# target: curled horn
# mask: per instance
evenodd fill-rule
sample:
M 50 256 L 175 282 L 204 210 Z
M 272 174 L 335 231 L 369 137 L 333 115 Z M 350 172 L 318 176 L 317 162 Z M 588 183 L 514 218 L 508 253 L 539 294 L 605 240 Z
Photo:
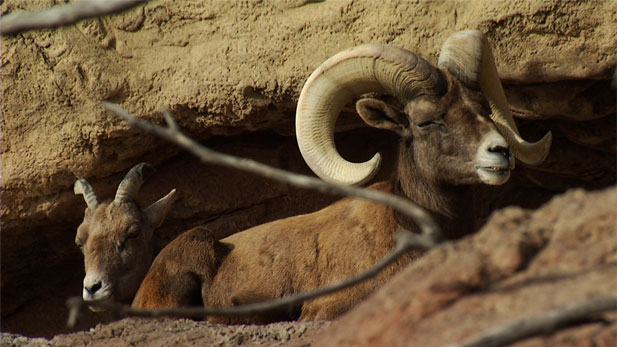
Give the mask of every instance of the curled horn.
M 134 201 L 145 179 L 154 173 L 154 168 L 150 165 L 146 163 L 141 163 L 134 166 L 126 175 L 119 185 L 114 200 L 114 204 L 118 204 L 123 202 Z
M 446 85 L 442 74 L 427 62 L 409 51 L 400 48 L 378 44 L 366 44 L 343 51 L 328 59 L 313 72 L 305 84 L 299 97 L 296 115 L 296 132 L 298 144 L 304 160 L 317 175 L 326 181 L 344 184 L 361 184 L 371 179 L 379 169 L 381 158 L 379 153 L 375 154 L 371 160 L 361 163 L 351 163 L 341 157 L 334 144 L 334 127 L 339 114 L 343 107 L 355 98 L 368 92 L 387 93 L 405 102 L 419 94 L 440 95 L 445 91 Z
M 526 142 L 521 136 L 517 128 L 508 105 L 504 91 L 496 69 L 495 60 L 488 41 L 480 31 L 474 30 L 466 30 L 451 35 L 444 44 L 438 60 L 439 67 L 446 69 L 469 87 L 479 89 L 483 92 L 489 103 L 492 112 L 490 116 L 499 131 L 507 141 L 516 157 L 523 162 L 530 165 L 539 165 L 545 160 L 549 152 L 552 139 L 552 135 L 550 131 L 540 140 L 534 143 Z
M 98 205 L 99 205 L 99 201 L 90 184 L 84 179 L 78 179 L 74 184 L 74 193 L 77 195 L 82 194 L 87 205 L 90 210 L 95 210 Z

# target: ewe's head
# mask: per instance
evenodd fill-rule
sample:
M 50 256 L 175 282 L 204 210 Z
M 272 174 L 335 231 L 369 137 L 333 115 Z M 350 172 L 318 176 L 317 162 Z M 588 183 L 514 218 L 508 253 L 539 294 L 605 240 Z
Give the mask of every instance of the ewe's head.
M 143 182 L 154 170 L 151 166 L 142 162 L 131 169 L 118 187 L 114 200 L 100 203 L 88 182 L 82 179 L 75 182 L 74 189 L 76 194 L 83 194 L 88 207 L 85 211 L 84 219 L 77 231 L 75 242 L 83 253 L 86 273 L 83 284 L 83 300 L 113 299 L 117 301 L 127 301 L 132 299 L 146 274 L 153 259 L 152 238 L 154 229 L 161 225 L 175 198 L 175 189 L 165 196 L 145 209 L 141 209 L 134 201 Z
M 533 165 L 541 163 L 547 156 L 551 140 L 550 133 L 536 143 L 528 143 L 521 138 L 511 115 L 497 72 L 488 41 L 479 31 L 464 31 L 452 35 L 445 43 L 439 58 L 439 69 L 433 66 L 413 53 L 397 47 L 374 44 L 355 47 L 333 56 L 316 69 L 306 82 L 299 99 L 296 117 L 296 132 L 303 157 L 314 172 L 325 180 L 345 184 L 359 184 L 370 180 L 379 168 L 380 154 L 363 163 L 351 163 L 340 157 L 334 144 L 334 126 L 341 109 L 348 103 L 366 93 L 379 93 L 394 96 L 402 106 L 398 108 L 374 98 L 360 99 L 356 104 L 356 109 L 365 122 L 374 127 L 396 131 L 402 138 L 401 144 L 409 151 L 400 151 L 413 157 L 415 168 L 423 178 L 443 185 L 461 185 L 479 183 L 498 185 L 507 181 L 514 166 L 514 155 L 523 162 Z

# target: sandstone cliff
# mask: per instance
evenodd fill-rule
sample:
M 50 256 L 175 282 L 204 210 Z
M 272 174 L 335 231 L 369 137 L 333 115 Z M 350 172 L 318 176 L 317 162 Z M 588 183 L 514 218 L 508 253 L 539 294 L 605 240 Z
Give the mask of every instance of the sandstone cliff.
M 496 201 L 491 208 L 514 204 L 534 209 L 558 193 L 577 187 L 593 190 L 615 185 L 616 166 L 615 117 L 615 90 L 609 84 L 617 62 L 617 7 L 614 1 L 574 2 L 515 1 L 375 2 L 289 0 L 285 1 L 153 1 L 119 15 L 85 21 L 65 28 L 36 31 L 1 38 L 2 140 L 1 236 L 2 240 L 2 330 L 48 337 L 62 330 L 65 296 L 80 294 L 82 260 L 73 242 L 75 229 L 83 216 L 84 202 L 73 194 L 72 185 L 77 177 L 87 178 L 101 197 L 109 197 L 128 168 L 141 160 L 155 164 L 159 173 L 143 187 L 142 202 L 148 203 L 175 187 L 182 194 L 161 233 L 162 243 L 172 238 L 186 225 L 209 224 L 225 235 L 266 221 L 316 209 L 333 199 L 229 170 L 205 166 L 174 147 L 131 128 L 101 108 L 100 101 L 115 101 L 143 119 L 161 123 L 160 106 L 170 106 L 183 129 L 212 148 L 256 159 L 294 171 L 309 173 L 298 154 L 293 136 L 295 102 L 305 79 L 324 59 L 347 47 L 366 42 L 390 43 L 410 49 L 434 63 L 445 37 L 461 29 L 476 28 L 486 33 L 493 45 L 498 67 L 509 100 L 525 137 L 533 140 L 550 128 L 555 138 L 550 158 L 539 168 L 518 167 L 510 183 L 504 188 L 511 198 Z M 364 159 L 379 149 L 386 156 L 394 149 L 391 135 L 364 129 L 358 120 L 349 116 L 340 127 L 340 145 L 350 158 Z M 2 12 L 50 7 L 57 1 L 14 1 L 2 2 Z M 51 322 L 39 316 L 41 310 L 59 315 Z M 87 327 L 100 317 L 90 317 L 81 327 Z

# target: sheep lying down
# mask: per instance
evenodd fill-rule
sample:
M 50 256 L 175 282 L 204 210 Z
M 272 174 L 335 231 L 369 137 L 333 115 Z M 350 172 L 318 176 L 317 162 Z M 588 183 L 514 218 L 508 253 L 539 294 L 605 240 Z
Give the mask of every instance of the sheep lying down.
M 537 143 L 529 143 L 521 138 L 507 103 L 488 41 L 479 31 L 463 31 L 454 34 L 444 43 L 437 68 L 408 50 L 376 44 L 358 46 L 336 54 L 318 67 L 308 79 L 299 97 L 296 118 L 296 132 L 301 153 L 311 169 L 324 180 L 341 184 L 362 184 L 368 182 L 380 167 L 380 154 L 363 163 L 350 163 L 340 156 L 334 144 L 333 128 L 340 111 L 347 103 L 355 101 L 358 114 L 370 126 L 396 132 L 400 137 L 397 168 L 389 180 L 372 184 L 369 188 L 402 196 L 427 209 L 447 238 L 456 238 L 474 232 L 474 203 L 480 185 L 501 185 L 508 181 L 517 159 L 529 165 L 537 165 L 547 157 L 551 141 L 550 132 Z M 152 263 L 148 272 L 130 275 L 116 271 L 114 278 L 144 278 L 138 290 L 114 294 L 122 286 L 109 285 L 109 297 L 135 296 L 133 306 L 137 308 L 166 308 L 190 305 L 228 307 L 264 301 L 318 288 L 356 275 L 372 266 L 394 247 L 394 234 L 400 230 L 419 231 L 413 221 L 388 207 L 356 198 L 346 198 L 316 212 L 287 218 L 260 225 L 217 241 L 208 229 L 200 227 L 185 232 L 164 248 Z M 421 251 L 410 251 L 376 277 L 357 286 L 306 302 L 283 312 L 267 312 L 258 316 L 230 318 L 208 317 L 211 321 L 231 323 L 263 323 L 280 320 L 330 320 L 353 307 L 386 281 L 395 273 L 421 255 Z M 134 225 L 146 225 L 147 231 L 162 221 L 172 198 L 162 198 L 155 217 L 147 217 L 149 213 L 141 212 L 142 217 Z M 88 258 L 92 247 L 82 231 L 81 241 L 86 264 L 94 264 Z M 397 103 L 386 103 L 381 96 L 386 94 L 396 99 Z M 123 242 L 124 235 L 115 238 L 117 244 Z M 104 258 L 113 263 L 115 255 Z M 88 295 L 84 280 L 84 299 Z M 372 97 L 361 97 L 370 92 Z

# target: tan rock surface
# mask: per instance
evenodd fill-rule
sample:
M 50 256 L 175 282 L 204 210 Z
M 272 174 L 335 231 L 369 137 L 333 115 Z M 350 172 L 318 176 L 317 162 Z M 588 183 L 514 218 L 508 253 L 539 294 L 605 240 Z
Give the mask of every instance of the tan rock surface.
M 103 100 L 118 102 L 137 115 L 150 120 L 161 120 L 160 107 L 166 104 L 176 113 L 182 126 L 202 140 L 214 135 L 273 128 L 289 133 L 297 96 L 303 82 L 314 67 L 338 51 L 363 42 L 386 42 L 410 48 L 434 62 L 445 38 L 457 29 L 478 28 L 486 32 L 494 46 L 499 71 L 505 81 L 528 84 L 576 79 L 608 79 L 617 61 L 617 38 L 609 33 L 617 32 L 617 10 L 612 1 L 558 4 L 539 1 L 500 2 L 392 3 L 373 6 L 368 2 L 333 1 L 313 3 L 302 1 L 253 3 L 217 1 L 211 3 L 155 1 L 121 16 L 84 21 L 74 27 L 26 33 L 2 39 L 2 119 L 3 226 L 42 224 L 57 210 L 65 208 L 73 198 L 70 188 L 76 177 L 103 178 L 125 170 L 138 160 L 148 158 L 159 163 L 176 152 L 156 140 L 129 128 L 121 121 L 103 111 L 99 104 Z M 558 113 L 542 94 L 539 101 L 525 103 L 536 95 L 528 88 L 512 99 L 541 118 L 606 116 L 612 109 L 570 113 L 572 106 Z M 588 82 L 589 86 L 562 86 L 566 91 L 557 94 L 560 100 L 566 94 L 585 102 L 579 94 L 596 84 Z M 29 2 L 8 2 L 3 5 L 3 10 L 29 6 Z
M 569 187 L 601 188 L 615 183 L 615 94 L 608 83 L 617 62 L 617 7 L 613 1 L 571 2 L 518 1 L 374 2 L 288 0 L 284 1 L 153 1 L 120 15 L 86 21 L 64 28 L 29 32 L 1 39 L 1 163 L 2 329 L 46 337 L 63 330 L 63 317 L 51 322 L 35 317 L 39 308 L 64 316 L 63 298 L 80 293 L 82 260 L 72 240 L 85 206 L 71 191 L 76 177 L 87 177 L 101 197 L 109 197 L 128 168 L 141 160 L 155 164 L 159 173 L 144 187 L 141 201 L 147 204 L 176 186 L 182 196 L 161 232 L 163 244 L 188 225 L 209 223 L 223 235 L 277 218 L 313 210 L 333 200 L 229 170 L 205 166 L 170 145 L 132 129 L 99 107 L 102 100 L 116 102 L 146 120 L 161 122 L 160 106 L 170 106 L 183 128 L 208 146 L 308 174 L 296 148 L 292 127 L 296 100 L 305 79 L 323 60 L 342 49 L 365 42 L 385 42 L 412 49 L 434 63 L 445 37 L 460 29 L 477 28 L 485 32 L 493 44 L 500 74 L 507 83 L 506 90 L 525 137 L 534 139 L 549 129 L 554 133 L 553 151 L 547 162 L 537 170 L 519 166 L 510 184 L 503 189 L 514 193 L 533 191 L 535 198 L 514 199 L 515 203 L 531 208 Z M 392 136 L 361 130 L 340 134 L 340 145 L 350 158 L 365 159 L 377 150 L 392 157 Z M 62 1 L 4 0 L 1 13 L 21 9 L 47 8 Z M 359 127 L 359 121 L 351 116 L 341 128 Z M 513 202 L 492 203 L 492 208 Z

